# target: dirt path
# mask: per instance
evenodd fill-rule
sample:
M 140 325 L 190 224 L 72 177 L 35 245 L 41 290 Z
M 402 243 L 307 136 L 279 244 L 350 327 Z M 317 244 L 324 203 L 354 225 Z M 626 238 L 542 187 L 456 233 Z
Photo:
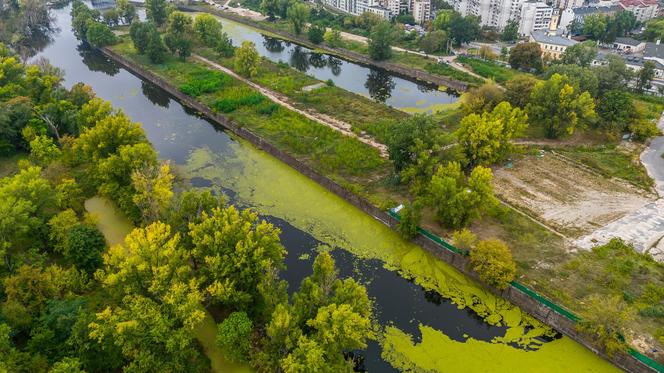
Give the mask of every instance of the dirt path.
M 388 155 L 387 148 L 384 144 L 378 142 L 371 137 L 366 135 L 358 135 L 352 131 L 352 125 L 348 123 L 318 112 L 313 110 L 303 110 L 296 107 L 292 104 L 289 98 L 282 94 L 271 90 L 259 85 L 227 68 L 194 53 L 193 58 L 198 60 L 239 80 L 257 90 L 262 94 L 269 98 L 276 103 L 288 109 L 303 115 L 309 119 L 329 127 L 347 136 L 355 138 L 364 143 L 378 149 L 382 157 L 387 158 Z

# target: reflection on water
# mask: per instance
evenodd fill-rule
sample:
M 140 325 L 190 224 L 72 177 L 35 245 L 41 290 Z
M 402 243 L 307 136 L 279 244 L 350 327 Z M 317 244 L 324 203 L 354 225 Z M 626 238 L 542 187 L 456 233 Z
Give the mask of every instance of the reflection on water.
M 390 75 L 381 70 L 371 69 L 366 81 L 365 86 L 369 93 L 370 97 L 379 102 L 384 102 L 392 96 L 392 91 L 396 86 L 396 84 Z

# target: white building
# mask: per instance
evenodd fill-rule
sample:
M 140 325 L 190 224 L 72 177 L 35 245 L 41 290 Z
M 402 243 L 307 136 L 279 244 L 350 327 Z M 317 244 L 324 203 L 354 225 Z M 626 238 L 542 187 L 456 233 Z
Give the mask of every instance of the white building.
M 493 27 L 501 31 L 511 20 L 519 20 L 522 5 L 525 0 L 452 0 L 451 3 L 456 11 L 465 16 L 471 15 L 476 16 L 481 20 L 479 25 Z
M 638 53 L 644 51 L 646 44 L 645 42 L 626 37 L 618 37 L 614 42 L 607 45 L 608 47 L 617 51 L 621 53 L 628 54 Z
M 522 6 L 519 27 L 519 35 L 529 35 L 534 32 L 539 31 L 545 31 L 549 29 L 554 11 L 553 7 L 549 6 L 544 2 L 534 1 L 524 2 Z
M 372 13 L 377 14 L 383 18 L 385 19 L 389 19 L 391 18 L 391 14 L 389 9 L 379 6 L 370 6 L 366 8 L 366 11 Z
M 411 14 L 417 23 L 421 24 L 431 19 L 431 0 L 411 0 Z
M 574 20 L 583 23 L 584 18 L 593 14 L 600 14 L 606 16 L 611 16 L 618 12 L 620 8 L 614 5 L 615 6 L 592 6 L 573 8 L 564 9 L 561 14 L 558 26 L 558 30 L 564 33 L 569 33 L 569 27 Z
M 653 18 L 657 17 L 658 11 L 658 4 L 657 0 L 621 0 L 619 6 L 623 9 L 632 12 L 636 17 L 639 22 L 644 22 Z

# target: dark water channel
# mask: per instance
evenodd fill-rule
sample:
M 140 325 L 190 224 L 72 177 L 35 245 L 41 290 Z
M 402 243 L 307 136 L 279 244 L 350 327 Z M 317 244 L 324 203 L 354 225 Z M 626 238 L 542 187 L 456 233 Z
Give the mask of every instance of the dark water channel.
M 179 165 L 186 164 L 192 151 L 204 147 L 224 160 L 224 155 L 231 157 L 238 141 L 221 129 L 183 107 L 159 88 L 138 78 L 100 54 L 81 47 L 71 31 L 69 14 L 70 6 L 53 11 L 59 30 L 54 36 L 53 41 L 38 55 L 49 59 L 52 64 L 64 70 L 68 87 L 81 80 L 92 87 L 98 96 L 112 102 L 113 106 L 122 109 L 135 121 L 141 122 L 150 140 L 162 159 L 168 159 Z M 382 261 L 361 259 L 342 249 L 334 249 L 333 253 L 342 277 L 351 276 L 367 285 L 369 294 L 375 303 L 377 318 L 382 325 L 393 325 L 414 336 L 416 342 L 420 335 L 418 327 L 420 323 L 435 328 L 454 340 L 465 341 L 467 337 L 487 341 L 505 334 L 506 327 L 490 326 L 469 309 L 461 309 L 436 293 L 426 291 L 421 287 L 391 271 L 384 268 Z M 315 256 L 315 250 L 321 243 L 308 233 L 277 217 L 264 216 L 282 230 L 281 240 L 289 252 L 286 259 L 287 269 L 282 276 L 289 282 L 291 291 L 296 288 L 303 278 L 311 273 L 311 265 Z M 380 346 L 373 341 L 365 353 L 365 368 L 377 372 L 392 371 L 392 367 L 382 359 Z M 193 185 L 199 187 L 210 187 L 214 181 L 199 177 L 192 180 Z M 312 67 L 318 70 L 334 75 L 330 67 Z M 234 190 L 224 190 L 225 194 L 233 201 L 235 197 Z M 297 48 L 292 45 L 283 50 L 293 51 Z M 354 69 L 344 64 L 341 69 Z

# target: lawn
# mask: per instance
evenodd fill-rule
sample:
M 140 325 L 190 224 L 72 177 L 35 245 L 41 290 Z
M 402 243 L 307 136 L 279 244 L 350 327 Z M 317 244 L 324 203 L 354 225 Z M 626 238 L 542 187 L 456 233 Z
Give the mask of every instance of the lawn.
M 503 84 L 517 76 L 522 75 L 526 75 L 528 74 L 506 67 L 502 66 L 490 61 L 486 61 L 471 57 L 459 56 L 456 60 L 471 69 L 476 73 L 486 78 L 492 79 L 499 84 Z

